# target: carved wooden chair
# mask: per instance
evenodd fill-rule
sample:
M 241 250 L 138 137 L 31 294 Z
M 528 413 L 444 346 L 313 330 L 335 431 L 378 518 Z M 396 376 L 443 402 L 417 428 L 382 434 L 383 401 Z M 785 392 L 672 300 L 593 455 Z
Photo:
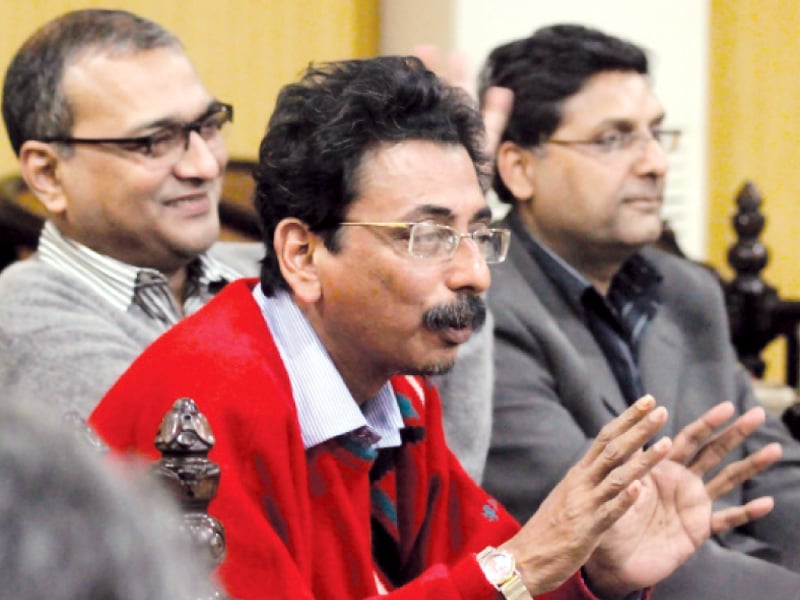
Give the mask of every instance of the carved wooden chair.
M 781 298 L 777 289 L 766 282 L 761 273 L 768 263 L 769 252 L 759 238 L 765 224 L 765 217 L 761 211 L 762 197 L 755 185 L 748 181 L 742 187 L 736 197 L 737 211 L 732 220 L 738 238 L 728 252 L 728 261 L 735 273 L 734 278 L 724 286 L 733 343 L 737 350 L 740 360 L 754 376 L 760 378 L 764 375 L 765 363 L 761 356 L 763 350 L 774 338 L 783 337 L 786 341 L 786 384 L 795 389 L 800 381 L 800 344 L 798 340 L 798 326 L 800 322 L 800 301 Z
M 219 209 L 222 228 L 221 238 L 226 240 L 261 241 L 261 236 L 260 228 L 253 203 L 253 196 L 255 184 L 252 174 L 257 163 L 249 160 L 235 159 L 228 162 L 224 178 Z
M 761 355 L 766 346 L 776 338 L 784 338 L 786 345 L 785 368 L 785 384 L 790 397 L 788 406 L 780 416 L 795 438 L 800 439 L 800 405 L 796 399 L 796 391 L 800 382 L 800 300 L 782 298 L 777 289 L 763 280 L 762 273 L 768 262 L 769 252 L 759 238 L 766 220 L 760 209 L 763 201 L 761 194 L 754 184 L 749 181 L 744 183 L 736 197 L 737 210 L 732 220 L 737 238 L 728 253 L 728 261 L 735 273 L 732 280 L 723 284 L 730 323 L 732 340 L 740 360 L 753 376 L 760 379 L 764 375 L 765 363 Z
M 208 458 L 208 453 L 214 447 L 215 439 L 207 419 L 198 409 L 194 401 L 189 398 L 178 398 L 163 418 L 154 443 L 162 457 L 153 467 L 153 473 L 168 487 L 183 509 L 185 528 L 207 562 L 209 569 L 217 567 L 225 557 L 225 544 L 224 529 L 221 523 L 207 512 L 210 502 L 215 498 L 220 478 L 220 467 Z

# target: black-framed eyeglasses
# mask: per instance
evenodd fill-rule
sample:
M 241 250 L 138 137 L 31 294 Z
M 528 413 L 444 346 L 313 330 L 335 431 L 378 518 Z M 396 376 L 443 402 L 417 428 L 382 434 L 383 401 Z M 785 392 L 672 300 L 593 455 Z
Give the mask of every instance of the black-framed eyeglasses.
M 591 140 L 566 140 L 551 138 L 545 139 L 543 143 L 567 146 L 586 146 L 596 151 L 600 154 L 612 154 L 621 153 L 634 148 L 642 148 L 651 141 L 657 142 L 666 153 L 676 150 L 682 132 L 677 129 L 653 129 L 648 132 L 634 131 L 615 131 Z
M 189 123 L 178 123 L 161 127 L 153 133 L 146 136 L 111 138 L 85 138 L 53 136 L 41 138 L 39 141 L 51 143 L 101 145 L 114 145 L 126 151 L 143 155 L 149 158 L 160 159 L 166 157 L 177 157 L 189 147 L 189 137 L 192 132 L 197 133 L 209 146 L 213 146 L 222 139 L 221 131 L 224 126 L 233 120 L 233 105 L 219 102 L 213 104 L 206 113 L 196 120 Z
M 511 234 L 510 230 L 484 227 L 467 233 L 462 233 L 452 227 L 429 221 L 419 222 L 342 222 L 340 226 L 360 226 L 390 228 L 403 231 L 408 240 L 407 249 L 410 255 L 422 259 L 445 260 L 451 259 L 455 254 L 462 239 L 467 238 L 471 240 L 487 263 L 499 263 L 504 261 L 508 250 Z

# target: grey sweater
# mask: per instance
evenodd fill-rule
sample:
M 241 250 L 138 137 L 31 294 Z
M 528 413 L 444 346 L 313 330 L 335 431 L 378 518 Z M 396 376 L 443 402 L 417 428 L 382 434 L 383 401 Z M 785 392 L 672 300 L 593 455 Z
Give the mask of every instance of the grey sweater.
M 81 280 L 41 261 L 35 256 L 5 268 L 0 277 L 0 401 L 23 403 L 42 399 L 61 411 L 75 410 L 84 418 L 88 416 L 107 390 L 149 343 L 163 332 L 163 327 L 134 306 L 123 313 L 98 296 Z M 245 275 L 254 277 L 258 272 L 258 261 L 263 255 L 262 244 L 222 243 L 215 245 L 208 253 Z

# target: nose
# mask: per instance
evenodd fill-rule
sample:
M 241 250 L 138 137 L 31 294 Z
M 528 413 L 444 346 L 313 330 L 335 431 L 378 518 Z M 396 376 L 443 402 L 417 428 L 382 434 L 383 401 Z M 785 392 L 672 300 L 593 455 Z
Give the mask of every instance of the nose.
M 654 175 L 661 177 L 666 175 L 669 165 L 666 151 L 658 140 L 653 137 L 648 137 L 642 141 L 642 147 L 638 155 L 634 166 L 637 173 L 643 175 Z
M 221 174 L 227 161 L 227 150 L 223 141 L 215 142 L 213 146 L 201 137 L 198 132 L 191 130 L 188 134 L 185 149 L 179 161 L 175 164 L 174 171 L 177 177 L 181 179 L 194 179 L 207 180 L 216 178 Z
M 448 287 L 455 291 L 465 290 L 480 294 L 489 287 L 491 280 L 490 270 L 487 263 L 475 242 L 470 237 L 462 237 L 454 257 L 448 262 L 446 277 Z

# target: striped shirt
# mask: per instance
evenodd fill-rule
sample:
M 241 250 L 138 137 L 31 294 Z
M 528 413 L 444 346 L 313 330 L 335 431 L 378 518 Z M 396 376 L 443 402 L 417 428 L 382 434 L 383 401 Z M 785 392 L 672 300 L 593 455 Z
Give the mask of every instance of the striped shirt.
M 386 383 L 373 398 L 368 399 L 361 407 L 354 399 L 315 331 L 287 292 L 279 291 L 275 296 L 266 297 L 258 284 L 253 291 L 253 295 L 272 334 L 289 376 L 297 409 L 303 442 L 306 450 L 341 435 L 347 435 L 362 446 L 377 448 L 399 447 L 401 443 L 400 430 L 403 426 L 403 420 L 390 381 Z
M 598 292 L 587 278 L 529 233 L 516 214 L 512 213 L 509 218 L 512 228 L 545 273 L 561 292 L 566 300 L 584 321 L 603 352 L 626 400 L 631 404 L 645 393 L 638 367 L 638 351 L 649 324 L 656 314 L 660 301 L 658 290 L 662 279 L 655 267 L 640 254 L 636 254 L 624 263 L 613 279 L 605 297 Z
M 40 236 L 38 247 L 38 257 L 44 262 L 79 279 L 110 304 L 124 312 L 139 309 L 166 330 L 185 316 L 197 311 L 227 283 L 242 276 L 239 272 L 205 254 L 201 254 L 187 266 L 187 278 L 184 303 L 180 307 L 170 289 L 165 275 L 154 269 L 136 267 L 98 253 L 79 243 L 64 237 L 51 221 L 47 221 Z

